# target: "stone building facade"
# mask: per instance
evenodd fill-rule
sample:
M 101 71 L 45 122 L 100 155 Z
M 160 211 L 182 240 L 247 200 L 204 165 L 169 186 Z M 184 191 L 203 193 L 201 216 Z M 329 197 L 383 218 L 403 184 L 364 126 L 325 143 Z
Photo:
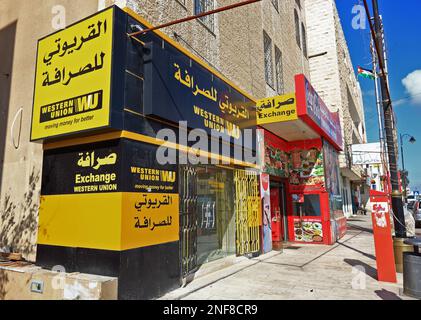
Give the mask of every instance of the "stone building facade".
M 35 261 L 42 162 L 42 145 L 29 142 L 30 136 L 37 40 L 110 5 L 127 6 L 155 25 L 192 15 L 198 10 L 208 10 L 238 2 L 233 0 L 194 1 L 190 0 L 59 0 L 2 0 L 0 4 L 0 208 L 0 249 L 21 252 L 28 261 Z M 213 67 L 239 87 L 256 99 L 294 91 L 294 74 L 303 73 L 310 79 L 309 65 L 306 52 L 306 24 L 304 2 L 299 0 L 264 0 L 259 3 L 218 14 L 213 17 L 181 24 L 162 30 L 184 47 Z
M 351 146 L 355 144 L 363 144 L 367 142 L 363 101 L 361 88 L 356 78 L 355 73 L 337 9 L 334 0 L 306 0 L 305 5 L 307 22 L 310 70 L 311 79 L 314 86 L 324 100 L 331 111 L 339 111 L 343 133 L 343 143 L 345 150 L 340 156 L 340 163 L 342 179 L 342 194 L 344 203 L 343 207 L 346 215 L 350 216 L 353 212 L 352 200 L 357 196 L 359 203 L 364 202 L 366 193 L 366 181 L 364 167 L 352 165 Z

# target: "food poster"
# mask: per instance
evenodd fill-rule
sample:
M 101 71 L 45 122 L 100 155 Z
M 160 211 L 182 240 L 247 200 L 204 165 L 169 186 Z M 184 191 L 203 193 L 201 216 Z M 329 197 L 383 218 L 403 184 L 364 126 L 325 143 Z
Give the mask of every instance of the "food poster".
M 263 253 L 267 253 L 272 251 L 272 224 L 271 226 L 272 220 L 271 216 L 270 187 L 270 178 L 268 174 L 261 174 L 260 178 L 260 182 L 261 196 L 263 209 L 262 214 L 263 212 Z
M 303 188 L 307 190 L 323 189 L 325 183 L 324 172 L 324 162 L 322 149 L 319 140 L 311 142 L 296 143 L 290 152 L 291 156 L 291 165 L 289 181 L 292 188 L 296 187 L 295 189 L 299 187 Z
M 294 219 L 294 235 L 295 241 L 299 242 L 314 243 L 321 243 L 324 241 L 323 226 L 321 220 L 311 219 L 301 219 L 298 217 Z
M 326 184 L 326 189 L 329 195 L 329 201 L 331 213 L 332 218 L 336 219 L 340 219 L 344 217 L 343 210 L 343 202 L 341 192 L 341 180 L 339 170 L 339 157 L 337 152 L 328 142 L 324 141 L 324 156 L 325 160 Z
M 265 172 L 271 175 L 281 177 L 289 177 L 289 154 L 286 152 L 270 145 L 265 145 Z
M 289 177 L 290 169 L 290 155 L 288 151 L 288 147 L 287 143 L 270 133 L 265 130 L 264 137 L 264 172 L 270 175 L 285 178 Z

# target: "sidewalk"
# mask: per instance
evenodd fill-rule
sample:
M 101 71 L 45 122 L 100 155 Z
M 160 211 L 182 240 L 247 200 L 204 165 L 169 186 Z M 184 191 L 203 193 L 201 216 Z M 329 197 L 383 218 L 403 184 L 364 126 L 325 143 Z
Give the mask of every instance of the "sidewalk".
M 320 299 L 349 300 L 389 300 L 412 299 L 402 294 L 402 274 L 398 274 L 398 284 L 381 283 L 376 280 L 376 266 L 373 237 L 371 227 L 371 220 L 369 216 L 358 216 L 349 220 L 349 230 L 347 234 L 340 242 L 333 246 L 304 245 L 294 245 L 289 249 L 285 249 L 283 253 L 274 252 L 252 259 L 246 259 L 235 265 L 195 280 L 183 288 L 178 289 L 166 295 L 160 299 L 176 299 L 223 300 L 240 299 L 259 300 L 268 299 L 303 300 L 307 299 L 316 300 Z M 365 269 L 366 275 L 359 273 L 356 267 Z

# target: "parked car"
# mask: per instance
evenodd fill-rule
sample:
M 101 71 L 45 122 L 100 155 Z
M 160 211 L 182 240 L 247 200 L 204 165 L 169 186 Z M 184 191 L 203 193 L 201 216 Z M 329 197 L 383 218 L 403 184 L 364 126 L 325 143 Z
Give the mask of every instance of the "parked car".
M 412 201 L 408 203 L 408 210 L 411 211 L 414 217 L 415 221 L 416 227 L 419 228 L 421 227 L 421 210 L 420 206 L 421 202 L 418 200 L 414 201 Z

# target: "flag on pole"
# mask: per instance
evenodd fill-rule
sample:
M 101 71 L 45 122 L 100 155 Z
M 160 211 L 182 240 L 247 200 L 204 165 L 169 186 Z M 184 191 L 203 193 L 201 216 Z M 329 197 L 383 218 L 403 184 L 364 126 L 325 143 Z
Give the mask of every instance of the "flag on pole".
M 363 67 L 358 67 L 358 76 L 359 76 L 370 79 L 374 80 L 375 79 L 375 75 L 374 75 L 373 71 L 362 68 Z

